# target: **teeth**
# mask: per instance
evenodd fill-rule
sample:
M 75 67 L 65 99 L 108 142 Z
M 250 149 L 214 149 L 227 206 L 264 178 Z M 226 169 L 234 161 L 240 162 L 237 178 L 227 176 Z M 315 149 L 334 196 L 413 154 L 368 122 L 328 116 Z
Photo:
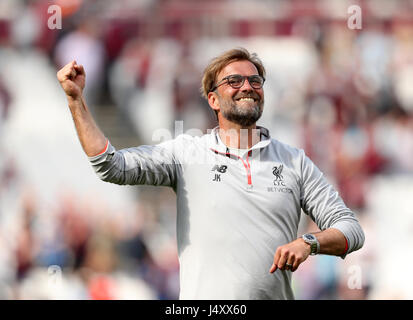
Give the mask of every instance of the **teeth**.
M 254 99 L 250 98 L 240 98 L 239 101 L 252 101 L 253 103 Z

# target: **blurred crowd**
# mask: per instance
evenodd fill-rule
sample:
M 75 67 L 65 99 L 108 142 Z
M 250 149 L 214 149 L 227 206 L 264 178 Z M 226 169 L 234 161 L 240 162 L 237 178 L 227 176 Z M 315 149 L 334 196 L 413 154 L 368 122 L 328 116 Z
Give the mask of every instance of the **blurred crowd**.
M 384 279 L 381 288 L 377 266 L 381 257 L 374 242 L 382 234 L 373 202 L 385 199 L 373 195 L 378 177 L 384 177 L 388 189 L 380 189 L 382 195 L 397 189 L 400 177 L 413 179 L 413 70 L 413 1 L 359 1 L 363 14 L 362 30 L 352 30 L 347 27 L 348 1 L 166 1 L 156 0 L 134 1 L 39 0 L 35 1 L 3 1 L 0 5 L 0 57 L 10 54 L 39 55 L 48 61 L 52 78 L 58 69 L 72 60 L 84 65 L 86 72 L 86 99 L 96 117 L 109 108 L 114 110 L 118 125 L 145 144 L 155 144 L 154 132 L 161 128 L 174 132 L 177 120 L 183 121 L 184 131 L 195 128 L 204 131 L 216 125 L 214 114 L 200 95 L 199 88 L 203 69 L 211 58 L 234 46 L 243 46 L 261 57 L 267 70 L 265 87 L 266 101 L 261 124 L 269 128 L 274 138 L 303 149 L 337 188 L 347 205 L 355 211 L 366 233 L 366 247 L 343 260 L 326 256 L 311 258 L 297 271 L 293 284 L 297 299 L 345 299 L 412 298 L 411 292 L 401 290 L 388 293 Z M 78 201 L 75 183 L 60 190 L 52 202 L 39 203 L 38 186 L 28 185 L 12 150 L 5 148 L 4 134 L 9 120 L 16 110 L 7 74 L 0 71 L 0 256 L 0 299 L 176 299 L 179 291 L 179 269 L 175 239 L 175 199 L 172 191 L 164 188 L 138 187 L 129 213 L 108 209 L 96 198 Z M 50 29 L 48 7 L 55 3 L 62 9 L 63 29 Z M 304 219 L 300 231 L 314 231 L 316 227 L 309 219 Z M 57 99 L 56 108 L 64 108 L 65 100 Z M 117 148 L 121 143 L 121 136 L 111 141 Z M 105 133 L 105 123 L 103 119 L 99 124 Z M 65 168 L 75 175 L 77 168 Z M 405 185 L 412 192 L 411 181 Z M 49 91 L 60 89 L 51 85 Z M 73 129 L 71 138 L 77 139 Z

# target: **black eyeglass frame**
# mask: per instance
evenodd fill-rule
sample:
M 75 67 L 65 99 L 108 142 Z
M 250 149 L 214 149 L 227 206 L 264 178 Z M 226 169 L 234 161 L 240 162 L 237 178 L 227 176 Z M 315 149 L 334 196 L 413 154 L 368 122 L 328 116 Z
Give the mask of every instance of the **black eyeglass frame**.
M 248 81 L 252 88 L 257 89 L 261 89 L 265 81 L 265 79 L 263 76 L 259 75 L 243 76 L 238 74 L 234 74 L 225 77 L 217 84 L 210 90 L 210 92 L 214 92 L 217 88 L 223 84 L 228 83 L 232 88 L 237 89 L 241 88 L 244 84 L 245 83 L 245 79 L 248 79 Z M 238 87 L 239 86 L 234 87 L 234 86 L 230 84 L 229 79 L 234 76 L 238 76 L 242 77 L 242 82 L 240 86 Z M 262 79 L 262 82 L 260 86 L 256 88 L 252 85 L 250 79 L 253 77 L 258 77 Z

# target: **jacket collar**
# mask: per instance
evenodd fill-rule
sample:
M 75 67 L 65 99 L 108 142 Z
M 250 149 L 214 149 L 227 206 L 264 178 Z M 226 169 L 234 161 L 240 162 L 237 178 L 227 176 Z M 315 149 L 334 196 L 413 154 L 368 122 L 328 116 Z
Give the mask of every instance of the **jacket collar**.
M 212 151 L 222 153 L 226 153 L 228 152 L 228 148 L 226 146 L 222 141 L 219 135 L 219 126 L 217 126 L 211 131 L 209 139 L 209 146 Z M 248 151 L 263 148 L 267 146 L 271 143 L 271 137 L 268 129 L 257 125 L 257 129 L 260 130 L 260 141 L 249 149 L 248 150 Z

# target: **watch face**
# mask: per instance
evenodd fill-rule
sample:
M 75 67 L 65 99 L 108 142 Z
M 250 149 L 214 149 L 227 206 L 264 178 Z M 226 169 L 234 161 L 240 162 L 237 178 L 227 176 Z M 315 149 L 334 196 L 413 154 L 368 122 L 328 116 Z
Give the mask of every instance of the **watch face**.
M 314 236 L 310 234 L 306 234 L 306 238 L 309 240 L 315 240 L 315 237 Z
M 309 254 L 313 255 L 317 254 L 319 251 L 319 244 L 316 237 L 314 235 L 310 234 L 304 234 L 302 237 L 306 243 L 310 244 L 311 248 L 311 253 Z

